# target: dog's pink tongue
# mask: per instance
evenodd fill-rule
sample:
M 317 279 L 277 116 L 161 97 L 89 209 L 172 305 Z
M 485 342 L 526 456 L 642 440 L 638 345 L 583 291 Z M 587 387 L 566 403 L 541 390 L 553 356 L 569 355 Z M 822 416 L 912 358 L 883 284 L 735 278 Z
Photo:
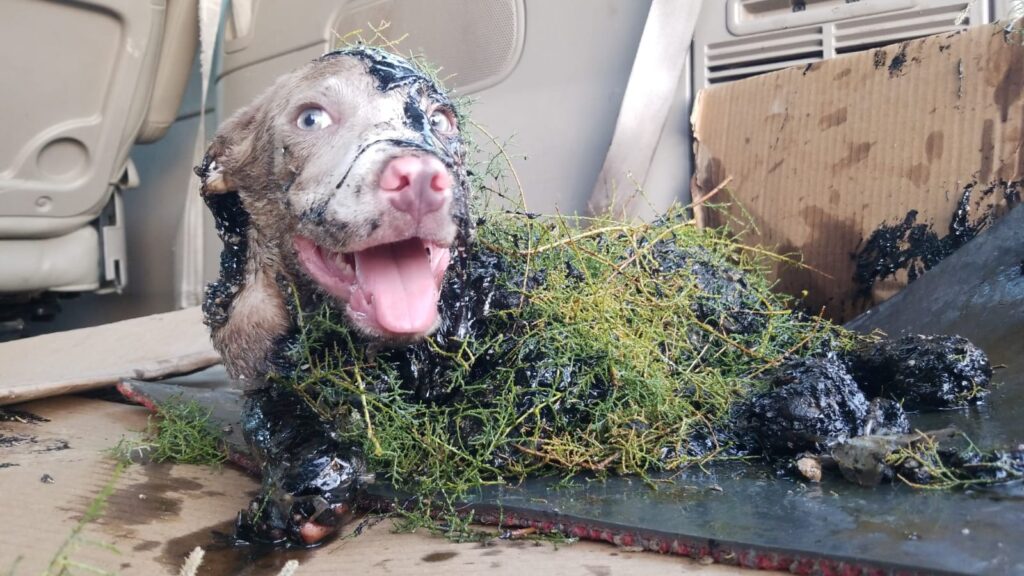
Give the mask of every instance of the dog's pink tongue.
M 355 253 L 356 273 L 364 293 L 372 296 L 372 307 L 378 324 L 384 329 L 397 334 L 413 334 L 427 331 L 434 326 L 437 316 L 438 291 L 424 244 L 418 238 L 406 241 L 374 247 Z

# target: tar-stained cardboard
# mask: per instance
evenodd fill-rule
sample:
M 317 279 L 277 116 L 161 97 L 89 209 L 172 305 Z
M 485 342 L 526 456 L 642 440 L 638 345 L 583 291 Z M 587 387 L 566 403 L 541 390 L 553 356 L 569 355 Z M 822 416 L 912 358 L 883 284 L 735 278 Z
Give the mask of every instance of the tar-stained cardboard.
M 148 412 L 142 408 L 103 400 L 66 396 L 18 405 L 20 411 L 0 420 L 0 486 L 4 498 L 0 526 L 0 574 L 19 576 L 62 574 L 116 574 L 120 576 L 176 576 L 188 552 L 201 545 L 207 552 L 196 576 L 247 575 L 276 576 L 290 559 L 300 563 L 296 576 L 351 574 L 417 575 L 422 574 L 516 576 L 526 573 L 588 576 L 597 573 L 624 575 L 698 573 L 702 576 L 730 576 L 749 572 L 732 566 L 703 566 L 687 558 L 643 552 L 632 552 L 601 543 L 583 541 L 568 547 L 514 540 L 494 540 L 487 546 L 474 542 L 459 544 L 421 530 L 416 533 L 394 533 L 392 520 L 364 523 L 358 537 L 337 538 L 316 549 L 253 552 L 249 548 L 226 545 L 238 511 L 255 495 L 260 483 L 228 464 L 218 467 L 152 463 L 130 465 L 118 474 L 115 460 L 108 451 L 123 437 L 135 437 L 147 424 Z M 79 526 L 91 504 L 106 502 L 95 521 Z M 360 522 L 352 521 L 345 533 L 350 534 Z M 63 572 L 62 556 L 73 564 Z
M 945 235 L 966 186 L 976 185 L 970 201 L 970 220 L 999 215 L 1005 208 L 1004 188 L 1024 180 L 1024 48 L 1021 34 L 1007 34 L 1002 26 L 993 25 L 925 38 L 709 88 L 698 95 L 693 114 L 696 162 L 692 190 L 697 202 L 728 178 L 733 180 L 708 203 L 729 203 L 724 210 L 697 207 L 698 223 L 715 226 L 726 224 L 743 233 L 744 241 L 802 255 L 806 268 L 776 265 L 780 289 L 798 296 L 806 291 L 807 306 L 815 310 L 824 307 L 831 318 L 847 319 L 897 292 L 908 280 L 902 273 L 863 291 L 854 284 L 854 255 L 881 224 L 901 222 L 910 210 L 917 210 L 917 221 L 930 223 L 939 236 Z

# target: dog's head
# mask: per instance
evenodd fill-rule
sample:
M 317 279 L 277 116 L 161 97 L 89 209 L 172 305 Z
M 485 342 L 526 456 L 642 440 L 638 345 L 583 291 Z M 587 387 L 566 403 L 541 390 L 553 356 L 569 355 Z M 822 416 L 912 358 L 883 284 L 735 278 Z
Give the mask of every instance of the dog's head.
M 346 313 L 351 324 L 368 336 L 396 342 L 416 340 L 437 328 L 439 289 L 450 258 L 450 248 L 467 225 L 467 188 L 460 131 L 454 106 L 435 82 L 406 60 L 374 48 L 360 47 L 331 52 L 282 78 L 250 105 L 222 124 L 200 169 L 204 194 L 237 193 L 249 220 L 249 275 L 283 272 L 295 285 L 324 294 Z

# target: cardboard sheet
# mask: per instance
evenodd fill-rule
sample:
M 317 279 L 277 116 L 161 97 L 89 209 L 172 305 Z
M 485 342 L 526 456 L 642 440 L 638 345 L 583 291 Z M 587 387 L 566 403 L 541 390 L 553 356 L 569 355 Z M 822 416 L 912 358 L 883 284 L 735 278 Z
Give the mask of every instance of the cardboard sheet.
M 173 312 L 132 319 L 100 326 L 44 335 L 0 344 L 0 405 L 114 385 L 124 377 L 155 378 L 197 370 L 219 362 L 219 357 L 210 342 L 209 333 L 203 324 L 201 310 L 197 307 Z
M 692 191 L 697 202 L 731 176 L 728 187 L 708 202 L 732 204 L 724 212 L 701 207 L 696 215 L 702 224 L 746 230 L 744 240 L 786 253 L 799 253 L 808 268 L 779 265 L 776 270 L 782 290 L 799 296 L 806 290 L 808 307 L 815 310 L 826 305 L 831 318 L 847 319 L 888 297 L 907 283 L 905 273 L 875 285 L 866 295 L 855 287 L 853 255 L 880 224 L 901 222 L 911 210 L 917 210 L 917 222 L 930 223 L 939 237 L 947 234 L 952 215 L 968 186 L 974 185 L 969 204 L 971 221 L 1001 214 L 1005 188 L 1019 187 L 1024 175 L 1024 52 L 1021 35 L 1008 36 L 1000 26 L 979 26 L 964 32 L 930 37 L 709 88 L 699 95 L 693 113 L 696 162 Z
M 93 569 L 71 569 L 74 574 L 95 573 L 150 576 L 176 574 L 186 555 L 198 544 L 209 550 L 198 576 L 247 575 L 276 575 L 289 559 L 299 561 L 298 576 L 326 574 L 480 574 L 518 576 L 525 573 L 580 575 L 678 574 L 696 572 L 711 575 L 740 573 L 736 568 L 700 565 L 690 559 L 624 550 L 610 545 L 585 542 L 560 547 L 523 541 L 498 541 L 487 547 L 475 543 L 457 544 L 424 533 L 394 534 L 390 520 L 367 528 L 359 537 L 340 539 L 310 551 L 278 551 L 253 561 L 243 549 L 216 548 L 213 531 L 229 531 L 236 513 L 255 493 L 259 483 L 228 465 L 219 469 L 169 464 L 130 465 L 114 482 L 114 461 L 105 452 L 123 436 L 144 428 L 148 412 L 139 406 L 64 396 L 17 406 L 20 410 L 48 419 L 44 422 L 0 421 L 0 489 L 4 497 L 0 527 L 0 573 L 16 576 L 43 574 L 65 543 L 69 560 Z M 99 493 L 108 485 L 113 485 L 100 519 L 86 525 L 79 538 L 71 538 L 73 529 Z

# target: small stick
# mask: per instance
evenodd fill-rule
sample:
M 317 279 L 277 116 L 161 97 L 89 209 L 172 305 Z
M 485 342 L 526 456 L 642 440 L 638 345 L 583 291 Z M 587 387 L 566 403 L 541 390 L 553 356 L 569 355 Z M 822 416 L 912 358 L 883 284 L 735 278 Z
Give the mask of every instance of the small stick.
M 691 209 L 697 207 L 710 199 L 728 186 L 732 182 L 733 178 L 731 175 L 727 177 L 707 194 L 691 204 Z
M 524 528 L 507 530 L 501 534 L 500 539 L 507 540 L 516 540 L 524 538 L 537 533 L 537 529 L 534 527 L 528 527 Z

